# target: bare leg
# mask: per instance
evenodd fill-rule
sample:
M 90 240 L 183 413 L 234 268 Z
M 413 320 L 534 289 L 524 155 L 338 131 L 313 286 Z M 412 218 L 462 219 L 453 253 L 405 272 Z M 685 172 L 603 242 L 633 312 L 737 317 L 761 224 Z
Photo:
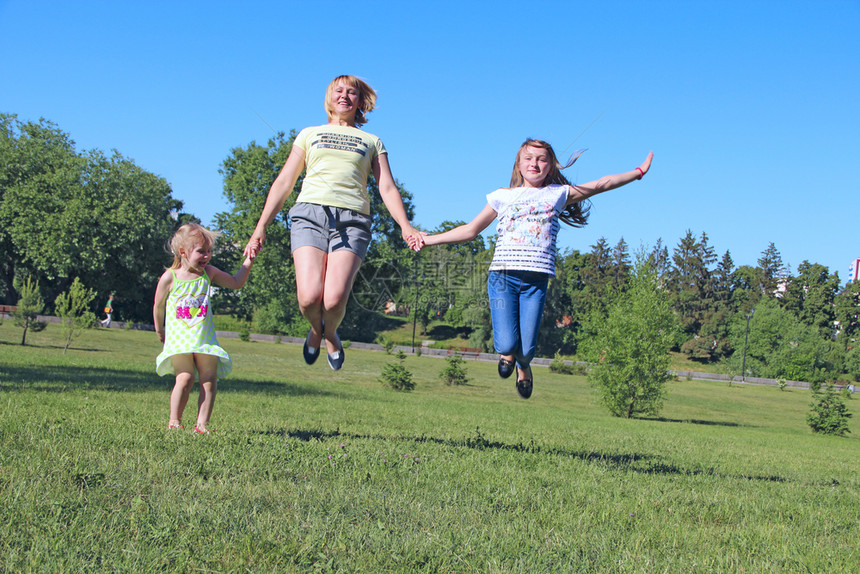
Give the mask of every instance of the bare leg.
M 181 419 L 194 383 L 194 373 L 195 371 L 193 354 L 183 354 L 171 357 L 171 362 L 173 366 L 176 378 L 174 387 L 171 394 L 170 403 L 170 407 L 169 424 L 179 424 Z
M 297 297 L 300 310 L 302 314 L 311 325 L 312 332 L 308 342 L 310 346 L 316 348 L 320 347 L 323 331 L 323 311 L 322 307 L 324 283 L 326 276 L 326 263 L 328 258 L 326 252 L 311 246 L 306 246 L 296 249 L 293 253 L 293 257 L 296 275 Z
M 356 275 L 362 261 L 360 257 L 351 251 L 341 250 L 329 254 L 324 275 L 324 287 L 322 303 L 322 313 L 325 326 L 325 334 L 327 353 L 333 353 L 339 350 L 341 343 L 335 332 L 344 318 L 347 303 Z
M 217 369 L 219 358 L 213 355 L 199 354 L 194 354 L 194 359 L 198 370 L 200 385 L 198 403 L 197 428 L 204 431 L 206 430 L 214 407 L 215 398 L 217 391 Z

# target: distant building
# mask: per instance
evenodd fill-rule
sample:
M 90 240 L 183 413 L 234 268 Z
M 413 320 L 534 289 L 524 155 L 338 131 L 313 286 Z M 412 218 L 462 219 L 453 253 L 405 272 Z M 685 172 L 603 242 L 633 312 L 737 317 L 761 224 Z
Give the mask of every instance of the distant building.
M 857 280 L 860 275 L 860 258 L 853 260 L 850 266 L 849 271 L 847 282 L 851 282 Z

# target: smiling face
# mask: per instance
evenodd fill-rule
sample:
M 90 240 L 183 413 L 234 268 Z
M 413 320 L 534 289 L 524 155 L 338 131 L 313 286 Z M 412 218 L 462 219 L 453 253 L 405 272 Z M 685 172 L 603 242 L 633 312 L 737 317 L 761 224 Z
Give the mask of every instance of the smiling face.
M 360 99 L 360 94 L 358 89 L 342 80 L 335 85 L 332 91 L 332 105 L 333 109 L 346 113 L 354 111 L 358 106 Z
M 342 121 L 352 124 L 361 104 L 361 93 L 359 89 L 345 80 L 341 79 L 331 85 L 326 107 L 331 120 Z
M 541 187 L 549 174 L 552 166 L 552 160 L 547 149 L 533 146 L 526 146 L 521 151 L 518 158 L 518 169 L 523 179 L 523 187 Z
M 326 89 L 326 95 L 324 103 L 326 112 L 330 123 L 360 127 L 368 121 L 366 115 L 376 107 L 376 92 L 364 81 L 354 76 L 348 75 L 343 75 L 335 78 Z
M 205 268 L 211 258 L 212 249 L 210 244 L 204 243 L 201 239 L 197 239 L 187 248 L 182 248 L 181 253 L 187 265 L 189 270 L 198 272 Z

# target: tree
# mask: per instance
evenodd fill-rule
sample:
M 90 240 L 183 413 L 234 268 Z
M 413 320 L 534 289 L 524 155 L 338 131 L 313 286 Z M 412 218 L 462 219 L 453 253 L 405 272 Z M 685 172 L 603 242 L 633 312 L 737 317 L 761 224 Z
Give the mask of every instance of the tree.
M 714 295 L 718 306 L 723 308 L 730 312 L 735 310 L 732 303 L 732 294 L 734 279 L 734 262 L 728 249 L 720 260 L 713 274 L 714 286 Z
M 77 182 L 77 158 L 71 137 L 43 118 L 38 123 L 17 121 L 17 116 L 2 114 L 0 120 L 3 128 L 0 132 L 0 232 L 0 250 L 4 255 L 0 263 L 7 304 L 13 304 L 15 276 L 33 275 L 38 280 L 43 277 L 53 280 L 55 275 L 45 276 L 37 263 L 29 260 L 28 256 L 38 256 L 39 238 L 53 230 L 54 223 L 50 217 L 42 217 L 42 207 L 48 215 L 62 207 L 62 197 L 53 193 Z
M 852 377 L 854 381 L 860 381 L 860 347 L 855 347 L 846 354 L 845 362 L 844 363 L 846 372 Z
M 468 374 L 465 366 L 465 362 L 459 354 L 453 353 L 446 358 L 446 366 L 439 372 L 439 377 L 442 382 L 447 385 L 466 385 L 469 381 Z
M 788 275 L 788 271 L 784 264 L 780 253 L 772 241 L 758 259 L 758 268 L 761 272 L 761 281 L 760 286 L 763 294 L 770 297 L 774 297 L 781 296 L 781 290 L 784 286 Z
M 647 256 L 649 266 L 653 269 L 659 278 L 663 281 L 670 274 L 671 268 L 671 262 L 669 256 L 667 247 L 663 243 L 662 238 L 658 238 L 656 243 Z
M 683 352 L 695 358 L 710 359 L 711 340 L 707 333 L 703 339 L 701 333 L 703 325 L 710 321 L 715 309 L 715 298 L 714 283 L 711 273 L 711 267 L 717 259 L 713 249 L 709 244 L 707 236 L 704 232 L 698 240 L 689 229 L 673 251 L 673 266 L 670 272 L 670 285 L 674 309 L 678 313 L 681 327 L 677 343 Z
M 17 303 L 17 309 L 13 314 L 14 321 L 15 325 L 24 328 L 21 345 L 25 345 L 28 330 L 39 331 L 43 330 L 46 326 L 46 322 L 38 321 L 37 317 L 44 310 L 44 302 L 40 294 L 38 283 L 31 277 L 26 278 L 28 279 L 18 282 L 15 286 L 16 290 L 20 293 L 20 297 Z
M 757 305 L 763 296 L 761 288 L 762 276 L 762 271 L 757 268 L 746 265 L 742 265 L 736 269 L 732 276 L 731 301 L 731 308 L 737 312 L 745 314 Z
M 631 263 L 628 246 L 622 237 L 615 246 L 612 251 L 612 265 L 610 273 L 612 288 L 615 294 L 623 293 L 627 286 Z
M 670 352 L 677 326 L 667 294 L 660 288 L 659 279 L 644 255 L 639 254 L 626 296 L 615 300 L 610 306 L 605 321 L 586 325 L 590 336 L 585 342 L 586 356 L 595 364 L 588 376 L 603 403 L 613 415 L 628 418 L 641 414 L 655 414 L 660 410 L 665 393 L 665 383 L 670 380 L 669 368 Z
M 586 265 L 581 271 L 585 287 L 581 299 L 583 316 L 599 318 L 606 316 L 608 306 L 612 300 L 611 277 L 611 271 L 613 263 L 611 250 L 605 238 L 601 237 L 595 244 L 590 246 L 591 250 L 586 261 Z
M 848 410 L 844 400 L 837 394 L 832 386 L 828 385 L 823 391 L 819 390 L 814 393 L 811 411 L 807 416 L 807 422 L 814 432 L 824 434 L 829 434 L 841 436 L 850 431 L 848 427 L 848 422 L 852 415 Z
M 837 340 L 843 348 L 850 349 L 856 347 L 856 341 L 860 332 L 860 281 L 852 281 L 846 285 L 844 289 L 834 297 L 834 310 L 835 322 L 838 326 Z
M 89 308 L 96 294 L 84 286 L 80 279 L 76 277 L 67 292 L 59 295 L 55 303 L 56 312 L 62 321 L 62 328 L 65 345 L 63 352 L 65 354 L 73 338 L 77 337 L 83 330 L 91 328 L 97 319 L 95 315 Z
M 396 360 L 388 363 L 382 367 L 381 375 L 378 380 L 388 387 L 398 391 L 413 391 L 415 384 L 412 374 L 405 366 L 406 354 L 400 349 L 396 356 Z
M 791 313 L 783 308 L 775 298 L 764 298 L 755 308 L 755 312 L 749 323 L 749 333 L 747 337 L 747 323 L 745 314 L 737 314 L 731 326 L 731 342 L 736 351 L 728 361 L 739 373 L 744 359 L 740 351 L 746 347 L 745 365 L 748 372 L 754 376 L 804 381 L 816 384 L 824 381 L 835 366 L 828 361 L 830 343 L 820 338 L 816 330 L 805 325 Z
M 7 257 L 0 265 L 0 273 L 6 282 L 14 275 L 32 275 L 47 287 L 47 300 L 52 301 L 71 284 L 75 276 L 104 296 L 114 292 L 123 302 L 123 316 L 137 320 L 151 318 L 152 298 L 157 280 L 167 260 L 165 244 L 175 227 L 183 203 L 172 199 L 170 187 L 164 179 L 147 172 L 115 151 L 110 158 L 96 149 L 78 155 L 71 137 L 46 120 L 22 123 L 6 116 L 2 138 L 0 166 L 0 241 Z
M 783 300 L 785 308 L 791 311 L 805 324 L 817 329 L 822 337 L 827 340 L 831 340 L 834 334 L 834 323 L 835 319 L 834 306 L 835 299 L 839 289 L 839 281 L 837 273 L 831 274 L 826 266 L 811 263 L 805 259 L 798 267 L 796 276 L 789 281 Z

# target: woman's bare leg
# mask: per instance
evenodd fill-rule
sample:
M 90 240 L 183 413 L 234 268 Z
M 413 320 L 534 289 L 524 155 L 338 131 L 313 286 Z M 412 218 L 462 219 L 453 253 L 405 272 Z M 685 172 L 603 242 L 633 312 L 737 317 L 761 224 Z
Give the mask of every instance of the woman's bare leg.
M 324 283 L 326 279 L 326 264 L 328 257 L 324 251 L 311 246 L 302 246 L 293 251 L 293 257 L 296 275 L 297 297 L 300 310 L 302 314 L 310 324 L 312 331 L 308 342 L 309 346 L 316 348 L 320 346 L 324 329 L 323 324 L 323 301 Z
M 343 319 L 351 290 L 358 270 L 362 261 L 358 255 L 350 251 L 340 250 L 329 254 L 324 275 L 324 287 L 322 295 L 322 318 L 325 325 L 325 334 L 327 353 L 333 353 L 339 350 L 341 343 L 337 336 L 336 331 Z

